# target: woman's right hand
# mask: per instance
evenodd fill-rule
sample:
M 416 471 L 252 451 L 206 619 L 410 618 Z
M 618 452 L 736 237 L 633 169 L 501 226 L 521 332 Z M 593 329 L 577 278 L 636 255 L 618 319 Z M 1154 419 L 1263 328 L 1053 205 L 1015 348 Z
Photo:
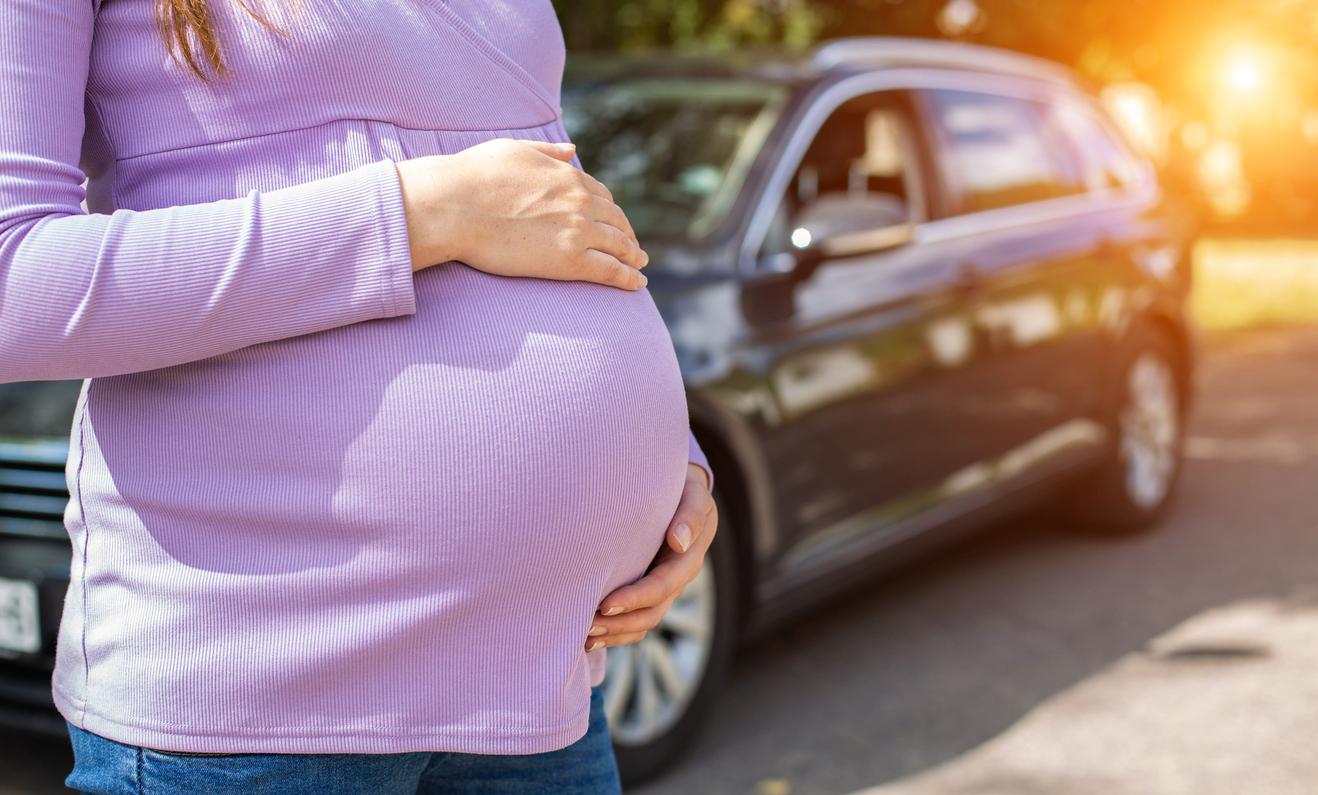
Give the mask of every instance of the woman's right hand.
M 414 272 L 453 259 L 494 275 L 594 282 L 630 290 L 640 289 L 648 282 L 640 270 L 649 262 L 622 210 L 614 202 L 605 185 L 570 163 L 576 149 L 571 145 L 501 138 L 475 145 L 455 154 L 423 157 L 397 162 L 408 225 Z

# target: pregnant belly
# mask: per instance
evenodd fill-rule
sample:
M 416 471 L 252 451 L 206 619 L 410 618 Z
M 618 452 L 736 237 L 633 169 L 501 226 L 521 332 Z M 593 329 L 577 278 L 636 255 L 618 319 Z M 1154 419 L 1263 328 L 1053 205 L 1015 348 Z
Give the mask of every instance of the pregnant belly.
M 167 554 L 193 567 L 235 574 L 275 574 L 338 568 L 348 590 L 354 577 L 387 575 L 412 594 L 424 594 L 428 583 L 448 583 L 448 598 L 508 586 L 587 603 L 641 573 L 658 548 L 680 495 L 686 466 L 687 414 L 683 387 L 668 333 L 649 295 L 590 284 L 496 277 L 451 262 L 416 275 L 417 313 L 261 345 L 189 365 L 93 382 L 87 409 L 111 483 L 85 488 L 88 515 L 129 513 Z
M 161 725 L 207 724 L 206 730 L 239 738 L 272 723 L 311 737 L 332 723 L 349 737 L 427 731 L 447 733 L 417 746 L 445 747 L 454 738 L 520 734 L 546 742 L 579 722 L 602 658 L 582 651 L 586 631 L 602 596 L 642 573 L 659 547 L 682 490 L 687 454 L 687 405 L 671 342 L 650 296 L 591 284 L 500 278 L 450 263 L 417 275 L 417 313 L 251 347 L 193 364 L 91 382 L 81 419 L 70 528 L 87 594 L 85 647 L 77 622 L 62 625 L 60 649 L 84 647 L 91 683 L 116 695 L 93 703 L 118 705 L 128 720 L 150 714 Z M 61 657 L 60 682 L 82 683 L 79 654 Z M 226 705 L 223 713 L 192 714 L 197 703 Z

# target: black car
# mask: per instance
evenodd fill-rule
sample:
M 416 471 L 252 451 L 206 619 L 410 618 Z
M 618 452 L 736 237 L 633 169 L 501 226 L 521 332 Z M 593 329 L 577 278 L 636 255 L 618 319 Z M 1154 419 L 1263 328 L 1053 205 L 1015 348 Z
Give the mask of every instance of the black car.
M 606 692 L 615 745 L 626 780 L 638 781 L 660 772 L 688 746 L 719 695 L 735 646 L 810 604 L 957 535 L 1046 504 L 1104 533 L 1132 533 L 1152 526 L 1168 506 L 1179 475 L 1183 425 L 1192 385 L 1193 342 L 1186 315 L 1189 243 L 1165 203 L 1151 165 L 1135 153 L 1092 94 L 1059 65 L 960 43 L 868 38 L 832 41 L 801 57 L 572 59 L 563 87 L 564 120 L 588 170 L 611 187 L 651 257 L 649 290 L 667 320 L 688 386 L 691 423 L 716 472 L 721 526 L 705 570 L 681 595 L 661 625 L 638 644 L 610 649 Z M 1 385 L 0 626 L 0 718 L 63 730 L 48 701 L 53 645 L 67 578 L 63 441 L 79 384 Z

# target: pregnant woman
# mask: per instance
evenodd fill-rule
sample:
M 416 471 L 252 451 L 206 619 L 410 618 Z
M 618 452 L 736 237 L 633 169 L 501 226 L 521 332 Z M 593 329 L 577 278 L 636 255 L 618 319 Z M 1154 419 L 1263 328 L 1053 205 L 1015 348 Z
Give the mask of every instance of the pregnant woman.
M 69 786 L 98 793 L 609 792 L 619 788 L 600 697 L 605 646 L 638 641 L 697 572 L 716 526 L 708 466 L 689 432 L 684 391 L 671 341 L 640 274 L 647 258 L 608 190 L 582 171 L 560 121 L 562 38 L 550 0 L 220 0 L 5 0 L 0 6 L 0 380 L 84 379 L 71 434 L 66 521 L 74 551 L 53 676 L 54 702 L 68 723 L 76 759 Z

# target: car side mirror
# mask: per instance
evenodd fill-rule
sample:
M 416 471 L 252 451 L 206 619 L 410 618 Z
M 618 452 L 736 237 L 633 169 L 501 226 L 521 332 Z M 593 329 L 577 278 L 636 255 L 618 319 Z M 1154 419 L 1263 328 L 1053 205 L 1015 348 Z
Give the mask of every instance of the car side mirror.
M 872 194 L 856 197 L 845 194 L 827 194 L 802 208 L 793 219 L 791 236 L 792 254 L 796 262 L 795 270 L 801 278 L 808 278 L 821 261 L 878 252 L 909 243 L 914 234 L 905 202 L 891 194 Z

